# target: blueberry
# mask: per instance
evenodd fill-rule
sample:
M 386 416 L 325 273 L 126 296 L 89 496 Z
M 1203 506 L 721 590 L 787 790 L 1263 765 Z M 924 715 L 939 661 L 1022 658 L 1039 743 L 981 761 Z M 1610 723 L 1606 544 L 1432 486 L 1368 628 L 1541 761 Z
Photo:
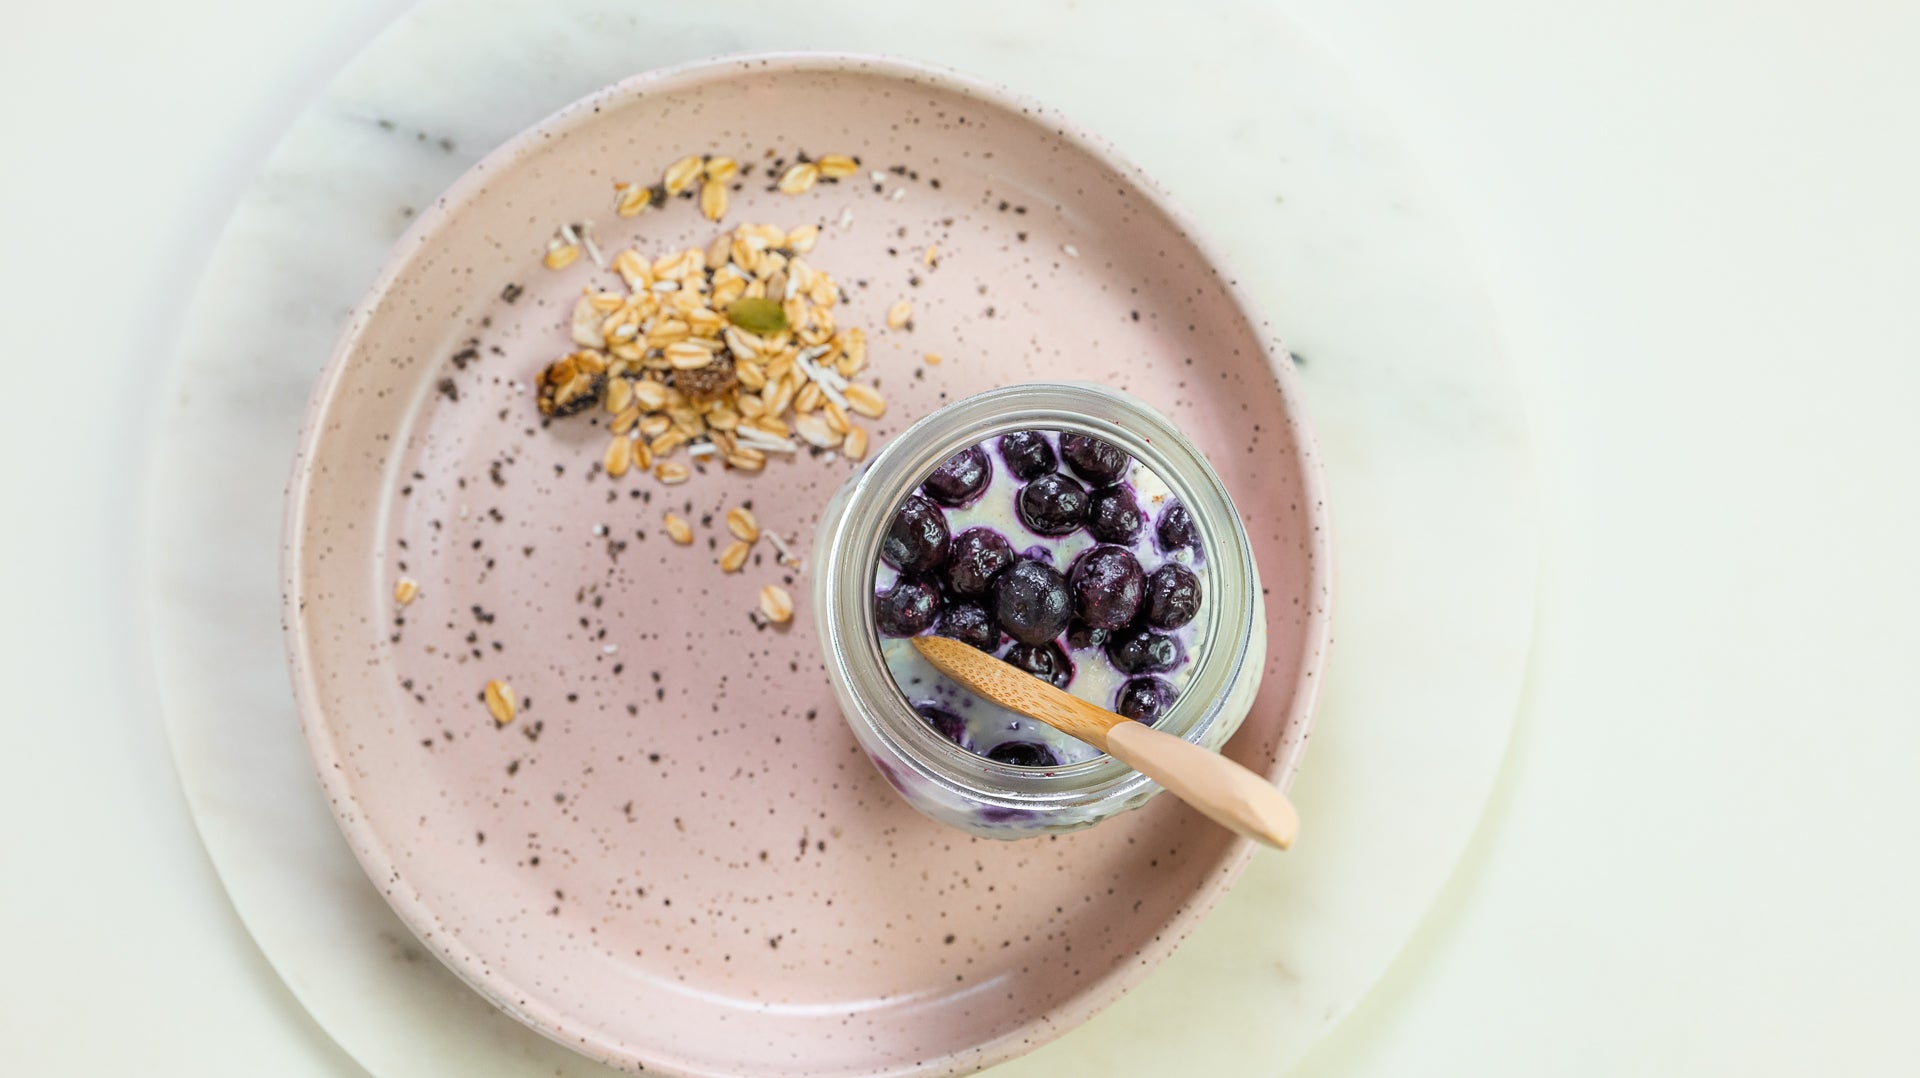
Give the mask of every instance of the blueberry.
M 1172 637 L 1135 627 L 1114 634 L 1107 644 L 1107 654 L 1113 665 L 1123 673 L 1142 674 L 1163 672 L 1175 666 L 1180 658 L 1180 648 Z
M 992 616 L 983 605 L 969 602 L 955 602 L 948 604 L 939 617 L 936 634 L 957 640 L 984 651 L 991 652 L 997 649 L 1001 634 Z
M 932 627 L 940 611 L 941 600 L 938 588 L 931 583 L 903 577 L 891 590 L 876 596 L 874 607 L 876 622 L 881 633 L 890 636 L 904 637 L 917 635 Z
M 1124 547 L 1104 545 L 1090 549 L 1075 560 L 1069 578 L 1076 614 L 1080 621 L 1095 628 L 1118 629 L 1130 625 L 1141 606 L 1146 576 L 1134 555 Z
M 988 757 L 999 762 L 1025 767 L 1051 767 L 1060 765 L 1059 759 L 1050 747 L 1039 742 L 1009 741 L 996 746 L 987 753 Z
M 1137 539 L 1145 525 L 1145 517 L 1131 488 L 1124 484 L 1099 488 L 1091 494 L 1087 527 L 1094 536 L 1104 542 L 1129 545 Z
M 1127 454 L 1120 448 L 1089 435 L 1068 433 L 1061 436 L 1060 449 L 1061 455 L 1076 474 L 1093 485 L 1105 485 L 1117 482 L 1124 476 L 1131 462 Z
M 1023 644 L 1040 645 L 1052 641 L 1066 628 L 1071 616 L 1072 603 L 1065 577 L 1048 566 L 1034 561 L 1019 561 L 1000 575 L 993 585 L 994 612 L 1000 627 Z
M 983 595 L 988 591 L 995 576 L 1013 564 L 1015 556 L 1008 540 L 998 532 L 984 527 L 966 529 L 951 540 L 947 569 L 948 584 L 955 594 L 963 596 Z
M 1172 502 L 1161 514 L 1157 527 L 1158 540 L 1162 549 L 1168 551 L 1185 548 L 1199 552 L 1199 539 L 1197 530 L 1187 509 L 1180 502 Z
M 1018 479 L 1029 481 L 1054 471 L 1057 466 L 1055 451 L 1044 433 L 1036 430 L 1026 430 L 1009 433 L 1000 439 L 999 447 L 1011 473 Z
M 1092 626 L 1077 620 L 1070 625 L 1067 638 L 1069 647 L 1074 650 L 1086 650 L 1096 648 L 1104 648 L 1111 635 L 1111 630 Z
M 1075 674 L 1072 662 L 1057 644 L 1049 643 L 1037 646 L 1014 644 L 1003 658 L 1006 662 L 1051 683 L 1056 688 L 1067 689 Z
M 1050 473 L 1022 487 L 1017 498 L 1017 507 L 1021 521 L 1034 532 L 1046 536 L 1064 536 L 1076 530 L 1085 522 L 1089 508 L 1089 497 L 1085 488 L 1071 477 L 1058 473 Z
M 927 497 L 911 493 L 904 499 L 891 520 L 881 546 L 881 558 L 889 564 L 905 572 L 926 572 L 938 567 L 947 560 L 950 546 L 950 533 L 943 511 Z
M 1125 683 L 1116 695 L 1115 711 L 1125 717 L 1152 726 L 1170 707 L 1177 695 L 1173 687 L 1161 678 L 1148 676 L 1134 678 Z
M 987 487 L 992 477 L 992 467 L 987 454 L 981 445 L 975 445 L 956 453 L 937 468 L 924 482 L 923 487 L 929 497 L 940 504 L 951 507 L 965 506 L 977 498 Z
M 971 751 L 971 746 L 965 719 L 954 712 L 933 702 L 922 702 L 914 705 L 915 710 L 936 733 L 958 745 Z
M 1174 629 L 1191 622 L 1198 613 L 1201 602 L 1201 587 L 1199 579 L 1193 571 L 1177 563 L 1169 562 L 1159 567 L 1146 581 L 1145 596 L 1145 614 L 1148 624 L 1158 629 Z

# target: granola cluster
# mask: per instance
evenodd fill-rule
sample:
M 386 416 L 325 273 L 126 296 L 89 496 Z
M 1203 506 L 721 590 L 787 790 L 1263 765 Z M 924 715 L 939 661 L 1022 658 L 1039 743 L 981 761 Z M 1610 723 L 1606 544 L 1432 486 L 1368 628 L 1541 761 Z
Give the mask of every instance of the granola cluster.
M 711 458 L 741 472 L 759 472 L 771 456 L 792 456 L 805 446 L 863 458 L 869 435 L 854 419 L 880 417 L 887 406 L 877 388 L 853 381 L 867 368 L 867 341 L 860 327 L 838 327 L 833 313 L 843 294 L 831 276 L 806 261 L 821 233 L 813 224 L 787 230 L 767 224 L 745 224 L 717 237 L 708 247 L 669 252 L 650 261 L 629 248 L 611 261 L 627 292 L 585 290 L 571 314 L 571 336 L 578 349 L 550 364 L 539 376 L 537 401 L 543 414 L 565 417 L 599 404 L 613 415 L 604 465 L 611 476 L 650 470 L 664 483 L 683 482 L 691 473 L 672 456 L 684 448 L 693 459 Z

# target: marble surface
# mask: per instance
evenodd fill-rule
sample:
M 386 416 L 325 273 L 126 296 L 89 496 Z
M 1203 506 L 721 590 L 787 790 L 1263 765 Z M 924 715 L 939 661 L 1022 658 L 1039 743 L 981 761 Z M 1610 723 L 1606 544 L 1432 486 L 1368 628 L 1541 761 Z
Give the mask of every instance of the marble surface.
M 1192 1063 L 1200 1045 L 1266 1073 L 1299 1056 L 1356 1003 L 1412 933 L 1472 832 L 1505 749 L 1531 631 L 1535 551 L 1526 431 L 1472 256 L 1392 133 L 1321 51 L 1271 13 L 1173 15 L 1141 3 L 1126 16 L 1087 21 L 1075 8 L 993 3 L 909 20 L 849 4 L 716 12 L 597 3 L 526 6 L 468 0 L 422 7 L 379 38 L 297 123 L 240 204 L 201 282 L 158 421 L 151 522 L 153 636 L 162 695 L 178 764 L 202 835 L 242 919 L 296 996 L 352 1055 L 377 1075 L 589 1073 L 596 1069 L 494 1014 L 419 949 L 359 873 L 321 802 L 291 714 L 274 611 L 280 492 L 304 395 L 342 318 L 409 215 L 494 143 L 564 102 L 630 71 L 710 54 L 776 46 L 887 50 L 954 66 L 1045 99 L 1116 142 L 1194 211 L 1264 301 L 1299 355 L 1334 494 L 1340 578 L 1336 649 L 1320 723 L 1296 792 L 1312 835 L 1293 856 L 1260 858 L 1227 901 L 1162 972 L 1087 1028 L 1008 1068 L 1036 1073 L 1100 1066 L 1139 1074 Z M 1260 56 L 1222 54 L 1213 43 L 1253 30 L 1266 45 Z M 1126 72 L 1169 67 L 1181 73 L 1179 96 Z

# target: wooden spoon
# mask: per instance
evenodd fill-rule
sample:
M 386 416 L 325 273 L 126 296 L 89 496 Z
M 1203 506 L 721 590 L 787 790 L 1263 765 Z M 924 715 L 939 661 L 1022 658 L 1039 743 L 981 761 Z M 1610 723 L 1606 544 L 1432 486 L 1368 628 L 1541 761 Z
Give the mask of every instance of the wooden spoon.
M 959 641 L 937 636 L 913 637 L 912 644 L 940 671 L 980 696 L 1010 710 L 1048 724 L 1107 753 L 1155 781 L 1210 818 L 1237 833 L 1283 850 L 1290 848 L 1298 829 L 1298 814 L 1285 794 L 1259 775 L 1229 759 L 1174 736 L 1090 704 L 1033 675 Z

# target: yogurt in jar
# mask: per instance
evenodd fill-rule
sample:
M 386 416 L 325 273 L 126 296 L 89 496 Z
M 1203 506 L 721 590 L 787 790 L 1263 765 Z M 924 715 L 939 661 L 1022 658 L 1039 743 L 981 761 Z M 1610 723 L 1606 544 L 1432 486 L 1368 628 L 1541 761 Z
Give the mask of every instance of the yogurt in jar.
M 1159 477 L 1119 448 L 1087 435 L 1025 429 L 967 448 L 946 461 L 894 509 L 874 579 L 875 614 L 887 669 L 903 694 L 932 729 L 975 754 L 1018 766 L 1048 768 L 1098 757 L 1093 746 L 975 696 L 930 666 L 909 640 L 925 632 L 962 639 L 1101 707 L 1152 724 L 1184 692 L 1199 658 L 1199 616 L 1208 591 L 1204 554 L 1185 511 Z

